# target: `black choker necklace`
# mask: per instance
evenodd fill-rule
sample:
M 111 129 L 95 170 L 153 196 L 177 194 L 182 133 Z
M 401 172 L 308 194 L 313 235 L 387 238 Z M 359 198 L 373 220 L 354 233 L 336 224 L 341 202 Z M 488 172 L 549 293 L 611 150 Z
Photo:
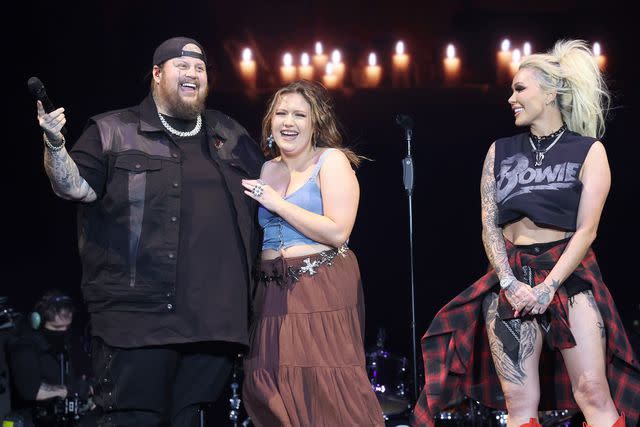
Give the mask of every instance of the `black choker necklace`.
M 529 130 L 529 135 L 532 141 L 539 147 L 541 143 L 545 141 L 546 140 L 552 139 L 554 138 L 563 132 L 568 128 L 564 122 L 561 127 L 559 129 L 552 133 L 548 135 L 542 136 L 537 136 L 533 134 Z

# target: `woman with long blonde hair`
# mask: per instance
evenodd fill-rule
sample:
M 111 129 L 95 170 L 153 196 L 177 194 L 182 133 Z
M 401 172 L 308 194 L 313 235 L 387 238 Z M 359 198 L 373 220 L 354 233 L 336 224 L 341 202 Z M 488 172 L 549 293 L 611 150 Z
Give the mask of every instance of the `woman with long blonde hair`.
M 591 244 L 594 240 L 611 181 L 609 166 L 604 146 L 600 140 L 604 132 L 604 116 L 609 106 L 609 95 L 596 61 L 586 43 L 578 40 L 558 41 L 549 53 L 531 55 L 524 59 L 513 79 L 510 103 L 516 126 L 529 128 L 527 132 L 496 140 L 490 147 L 484 163 L 480 188 L 484 247 L 491 266 L 488 273 L 441 309 L 423 337 L 426 383 L 414 412 L 414 425 L 433 425 L 433 415 L 464 394 L 490 407 L 508 409 L 508 426 L 538 426 L 538 410 L 580 408 L 590 427 L 624 427 L 626 414 L 628 425 L 636 425 L 640 409 L 640 366 L 626 335 L 612 298 L 602 279 Z

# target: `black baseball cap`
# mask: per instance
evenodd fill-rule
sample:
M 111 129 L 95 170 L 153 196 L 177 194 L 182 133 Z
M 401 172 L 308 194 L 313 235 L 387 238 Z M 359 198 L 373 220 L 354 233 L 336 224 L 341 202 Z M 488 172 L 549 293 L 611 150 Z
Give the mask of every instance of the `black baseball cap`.
M 156 49 L 153 56 L 153 65 L 159 65 L 170 59 L 183 56 L 187 56 L 197 58 L 203 60 L 207 66 L 206 54 L 205 56 L 204 49 L 200 43 L 193 39 L 185 37 L 173 37 L 160 44 Z M 199 47 L 202 53 L 195 52 L 193 51 L 183 50 L 184 46 L 188 44 L 194 44 Z

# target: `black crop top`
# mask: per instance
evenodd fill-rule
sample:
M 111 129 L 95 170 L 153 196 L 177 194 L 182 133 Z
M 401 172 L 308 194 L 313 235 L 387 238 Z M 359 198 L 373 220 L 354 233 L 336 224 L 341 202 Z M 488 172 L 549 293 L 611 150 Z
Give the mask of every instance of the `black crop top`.
M 527 132 L 510 137 L 498 139 L 495 143 L 495 156 L 494 171 L 497 192 L 496 197 L 498 209 L 498 223 L 500 227 L 527 217 L 540 226 L 548 226 L 568 231 L 575 231 L 582 186 L 579 176 L 582 165 L 591 146 L 597 139 L 582 136 L 567 129 L 554 146 L 547 151 L 541 166 L 534 166 L 534 156 Z

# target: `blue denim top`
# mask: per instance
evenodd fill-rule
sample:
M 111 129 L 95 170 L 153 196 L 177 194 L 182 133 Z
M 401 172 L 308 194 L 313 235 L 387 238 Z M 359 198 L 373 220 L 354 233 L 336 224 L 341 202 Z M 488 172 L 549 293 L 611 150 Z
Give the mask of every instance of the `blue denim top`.
M 258 208 L 258 217 L 259 223 L 263 229 L 264 233 L 262 249 L 273 249 L 278 250 L 296 245 L 311 244 L 320 244 L 302 234 L 281 217 L 273 213 L 262 206 Z M 310 177 L 304 185 L 284 199 L 300 207 L 316 214 L 323 215 L 323 206 L 321 192 L 317 182 L 317 177 L 326 155 L 334 149 L 326 149 L 321 155 L 316 164 Z

